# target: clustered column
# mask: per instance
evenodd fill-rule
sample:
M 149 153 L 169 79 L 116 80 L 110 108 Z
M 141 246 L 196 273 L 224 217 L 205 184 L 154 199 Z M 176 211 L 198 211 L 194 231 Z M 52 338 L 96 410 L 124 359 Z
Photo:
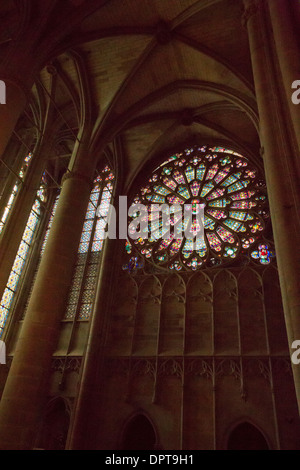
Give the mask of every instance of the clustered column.
M 267 184 L 280 280 L 289 343 L 290 348 L 294 340 L 300 340 L 300 281 L 299 277 L 300 255 L 299 247 L 300 243 L 299 202 L 297 170 L 295 166 L 296 158 L 286 127 L 286 122 L 291 121 L 290 108 L 285 101 L 286 97 L 279 78 L 276 74 L 277 69 L 274 65 L 274 59 L 271 43 L 271 29 L 267 19 L 268 7 L 276 1 L 252 0 L 244 0 L 245 10 L 244 19 L 247 24 L 255 87 L 260 124 L 260 134 Z M 292 364 L 298 404 L 300 409 L 300 365 Z M 281 67 L 282 78 L 287 79 L 287 68 Z
M 65 304 L 72 276 L 86 210 L 92 185 L 93 170 L 92 165 L 87 164 L 87 156 L 88 140 L 82 140 L 75 148 L 73 169 L 67 173 L 64 178 L 59 202 L 45 250 L 39 269 L 10 370 L 0 404 L 0 448 L 6 450 L 25 450 L 33 447 L 37 431 L 38 421 L 46 399 L 52 356 L 56 346 L 60 329 L 60 323 L 64 312 Z

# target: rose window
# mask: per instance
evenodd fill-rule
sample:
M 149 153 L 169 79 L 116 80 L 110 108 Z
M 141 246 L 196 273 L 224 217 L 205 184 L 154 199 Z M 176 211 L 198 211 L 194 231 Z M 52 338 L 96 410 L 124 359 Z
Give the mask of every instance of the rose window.
M 195 270 L 205 266 L 212 266 L 232 262 L 241 254 L 245 254 L 257 248 L 254 257 L 266 260 L 272 257 L 271 252 L 263 258 L 256 245 L 263 235 L 269 216 L 265 183 L 258 171 L 245 157 L 233 151 L 220 147 L 203 146 L 192 148 L 171 156 L 155 170 L 146 184 L 140 189 L 133 202 L 137 207 L 144 206 L 148 212 L 135 211 L 129 219 L 128 241 L 126 248 L 129 253 L 138 254 L 148 261 L 165 268 L 180 270 Z M 185 236 L 185 220 L 182 216 L 184 207 L 190 214 L 190 237 Z M 139 216 L 141 231 L 139 235 L 132 228 L 132 224 Z M 195 215 L 202 208 L 202 231 L 200 236 L 201 225 Z M 269 250 L 264 243 L 264 249 Z M 169 220 L 169 227 L 165 221 Z

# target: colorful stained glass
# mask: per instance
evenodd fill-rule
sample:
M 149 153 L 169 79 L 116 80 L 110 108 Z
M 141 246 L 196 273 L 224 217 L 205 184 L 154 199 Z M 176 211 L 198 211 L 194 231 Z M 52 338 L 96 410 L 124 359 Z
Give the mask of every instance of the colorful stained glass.
M 13 264 L 11 272 L 5 289 L 0 303 L 7 311 L 6 315 L 2 319 L 0 322 L 0 338 L 3 331 L 4 326 L 12 304 L 17 288 L 29 251 L 32 240 L 39 221 L 40 209 L 40 200 L 35 200 L 27 222 L 17 254 Z
M 224 256 L 226 257 L 235 258 L 237 255 L 238 248 L 237 247 L 225 246 L 224 252 Z
M 193 252 L 194 250 L 194 243 L 192 239 L 187 239 L 183 247 L 182 251 L 184 258 L 189 258 Z
M 211 182 L 209 183 L 208 183 L 204 185 L 200 194 L 200 195 L 203 199 L 214 187 L 214 183 L 212 182 Z
M 168 195 L 170 192 L 171 191 L 162 186 L 155 186 L 154 188 L 155 192 L 159 194 L 160 195 Z
M 19 173 L 19 177 L 20 179 L 14 186 L 12 190 L 11 194 L 5 208 L 4 209 L 0 222 L 0 234 L 5 224 L 9 214 L 11 210 L 20 186 L 20 180 L 23 180 L 23 181 L 32 157 L 32 153 L 29 153 L 25 158 L 23 164 Z
M 209 217 L 205 215 L 204 222 L 204 228 L 207 230 L 214 230 L 216 223 L 216 222 Z
M 240 230 L 243 225 L 243 224 L 237 221 L 230 219 L 228 219 L 223 222 L 227 227 L 236 232 Z
M 175 170 L 173 173 L 173 177 L 179 185 L 180 184 L 184 184 L 186 183 L 183 175 L 179 170 Z
M 245 212 L 234 211 L 230 211 L 229 213 L 229 217 L 234 219 L 242 221 L 247 220 L 248 216 L 249 215 Z
M 188 166 L 185 171 L 186 178 L 188 183 L 190 183 L 195 177 L 195 170 L 192 166 Z
M 216 207 L 225 208 L 230 202 L 232 202 L 227 199 L 220 199 L 216 201 L 210 201 L 209 204 L 210 207 Z
M 199 166 L 197 170 L 197 179 L 200 183 L 203 179 L 204 175 L 206 171 L 206 166 L 203 164 L 199 165 Z
M 213 165 L 208 171 L 206 176 L 206 180 L 211 179 L 213 179 L 217 173 L 219 169 L 219 165 L 217 164 Z
M 178 253 L 182 244 L 182 239 L 177 239 L 177 240 L 173 242 L 169 249 L 171 256 L 172 256 L 177 253 Z
M 214 179 L 215 183 L 218 184 L 227 176 L 230 171 L 231 168 L 230 167 L 226 167 L 218 172 Z
M 7 309 L 8 311 L 10 307 L 14 296 L 14 292 L 10 289 L 6 287 L 3 294 L 1 301 L 1 305 Z
M 249 182 L 250 181 L 239 181 L 228 187 L 227 191 L 228 193 L 228 194 L 242 189 L 248 186 Z
M 219 239 L 215 233 L 207 233 L 207 237 L 209 244 L 214 251 L 221 251 L 222 247 L 222 243 L 220 239 Z
M 170 220 L 170 231 L 167 230 L 166 221 L 162 224 L 159 218 L 148 211 L 148 228 L 153 224 L 148 236 L 134 241 L 134 245 L 141 256 L 159 262 L 161 266 L 176 270 L 189 269 L 194 270 L 206 266 L 216 266 L 234 259 L 251 246 L 250 240 L 261 234 L 265 225 L 260 221 L 268 219 L 267 202 L 263 187 L 257 184 L 262 180 L 257 170 L 243 157 L 235 151 L 221 147 L 213 147 L 201 146 L 187 149 L 173 160 L 169 158 L 155 170 L 155 174 L 150 176 L 144 194 L 140 192 L 132 199 L 148 207 L 155 203 L 169 205 L 170 209 L 164 212 Z M 193 216 L 192 220 L 182 216 L 184 212 Z M 204 222 L 204 236 L 200 235 Z M 164 232 L 168 238 L 161 241 Z M 176 206 L 175 214 L 172 208 Z M 199 216 L 204 211 L 200 221 Z M 198 219 L 193 217 L 198 214 Z
M 252 258 L 259 260 L 260 263 L 264 265 L 266 264 L 270 264 L 271 261 L 274 256 L 274 253 L 270 250 L 268 245 L 266 244 L 260 244 L 257 250 L 252 252 L 251 255 Z
M 224 211 L 209 209 L 205 212 L 209 215 L 210 215 L 216 219 L 219 220 L 226 218 L 227 218 L 227 213 Z
M 243 191 L 238 193 L 230 195 L 231 199 L 235 201 L 236 200 L 248 199 L 255 194 L 255 191 Z
M 167 178 L 163 178 L 163 183 L 169 188 L 174 191 L 176 189 L 177 185 L 177 184 L 173 179 Z
M 217 231 L 217 233 L 224 242 L 233 243 L 234 243 L 235 239 L 235 238 L 232 234 L 232 233 L 222 227 L 219 226 L 216 231 Z
M 195 182 L 194 180 L 190 187 L 191 192 L 194 197 L 197 197 L 199 193 L 200 187 L 200 182 L 195 180 Z
M 149 202 L 159 203 L 161 204 L 165 202 L 165 198 L 162 196 L 160 196 L 156 194 L 151 194 L 153 195 L 147 195 L 146 198 Z
M 95 295 L 96 281 L 99 269 L 100 255 L 106 235 L 105 231 L 106 229 L 112 195 L 114 175 L 107 165 L 94 181 L 94 187 L 91 193 L 79 246 L 77 264 L 69 294 L 68 305 L 65 315 L 65 320 L 74 320 L 76 317 L 79 320 L 89 320 L 92 310 L 93 300 Z M 149 186 L 141 190 L 144 195 L 149 194 Z M 83 293 L 81 297 L 77 297 L 77 291 L 80 287 Z M 128 241 L 128 253 L 132 251 L 132 246 Z M 139 197 L 136 197 L 136 201 L 140 202 Z
M 219 197 L 224 195 L 225 189 L 221 188 L 219 188 L 217 189 L 207 196 L 206 200 L 208 201 L 219 198 Z
M 178 204 L 182 204 L 184 203 L 183 199 L 178 197 L 179 196 L 168 196 L 167 199 L 170 204 L 174 204 L 174 205 Z
M 24 264 L 24 258 L 22 258 L 17 255 L 14 262 L 12 269 L 15 273 L 20 274 L 21 274 Z
M 256 202 L 250 201 L 238 201 L 231 204 L 231 208 L 236 209 L 241 209 L 245 210 L 246 209 L 250 209 L 256 206 L 257 205 Z
M 236 173 L 227 178 L 221 185 L 227 187 L 234 183 L 240 179 L 242 173 Z
M 190 197 L 190 195 L 188 189 L 185 187 L 179 186 L 177 190 L 179 194 L 185 198 L 185 199 L 189 199 Z

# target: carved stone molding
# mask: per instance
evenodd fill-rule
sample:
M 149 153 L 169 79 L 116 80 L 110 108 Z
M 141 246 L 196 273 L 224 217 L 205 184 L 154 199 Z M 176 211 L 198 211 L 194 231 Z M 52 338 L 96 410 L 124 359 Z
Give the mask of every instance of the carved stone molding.
M 158 375 L 167 377 L 168 376 L 174 376 L 179 378 L 183 381 L 183 361 L 179 359 L 175 358 L 168 358 L 166 359 L 161 361 L 159 365 L 158 371 Z
M 258 358 L 260 357 L 255 358 L 253 357 L 251 358 L 243 358 L 243 371 L 244 377 L 263 377 L 270 385 L 272 380 L 270 367 L 269 360 L 264 358 Z
M 203 358 L 194 358 L 190 360 L 189 359 L 186 365 L 186 375 L 189 376 L 199 377 L 207 379 L 213 380 L 213 378 L 214 374 L 212 361 L 207 360 Z
M 52 369 L 53 371 L 66 372 L 75 372 L 79 373 L 82 361 L 82 357 L 54 357 L 52 360 Z
M 156 373 L 156 363 L 155 359 L 143 358 L 135 358 L 131 360 L 131 366 L 130 375 L 133 376 L 149 376 L 155 379 Z
M 233 376 L 235 379 L 240 380 L 242 379 L 242 372 L 241 365 L 238 359 L 228 358 L 224 358 L 226 359 L 216 360 L 215 369 L 215 373 L 216 377 L 225 376 Z

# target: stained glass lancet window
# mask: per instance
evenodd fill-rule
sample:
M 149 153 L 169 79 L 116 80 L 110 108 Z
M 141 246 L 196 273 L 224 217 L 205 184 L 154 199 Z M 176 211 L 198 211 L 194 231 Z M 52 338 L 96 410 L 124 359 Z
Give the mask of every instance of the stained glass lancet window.
M 75 319 L 82 320 L 88 320 L 91 314 L 96 287 L 97 277 L 100 260 L 101 252 L 104 240 L 104 232 L 107 223 L 109 212 L 109 206 L 111 201 L 113 189 L 114 175 L 109 166 L 105 166 L 101 173 L 95 178 L 93 188 L 91 192 L 82 233 L 78 252 L 77 261 L 69 294 L 68 302 L 66 311 L 65 320 L 71 320 Z
M 0 302 L 0 337 L 1 337 L 13 303 L 18 287 L 19 283 L 29 252 L 31 246 L 41 217 L 41 207 L 46 201 L 46 192 L 44 184 L 43 182 L 39 190 L 38 190 L 36 198 L 31 210 L 22 238 L 8 281 Z
M 241 254 L 249 254 L 263 265 L 269 263 L 274 254 L 268 244 L 259 242 L 269 221 L 268 203 L 265 183 L 258 170 L 244 157 L 235 151 L 219 147 L 202 146 L 190 148 L 180 153 L 172 155 L 154 171 L 145 186 L 141 187 L 133 202 L 147 207 L 146 226 L 147 237 L 142 235 L 135 240 L 130 240 L 130 229 L 126 249 L 132 257 L 124 269 L 129 269 L 137 263 L 138 257 L 164 268 L 179 270 L 192 270 L 232 262 Z M 204 208 L 203 215 L 204 233 L 202 237 L 197 237 L 200 228 L 194 220 L 191 229 L 195 238 L 177 237 L 178 221 L 181 234 L 186 220 L 182 219 L 182 209 L 186 204 L 195 213 L 197 207 Z M 162 222 L 163 214 L 168 215 L 170 221 L 169 232 Z M 161 214 L 155 219 L 154 205 L 161 205 Z M 136 217 L 142 214 L 138 213 L 129 218 L 129 227 Z
M 19 179 L 14 185 L 8 201 L 4 209 L 0 222 L 0 233 L 1 233 L 6 222 L 9 214 L 10 214 L 12 207 L 18 193 L 20 184 L 24 179 L 26 172 L 32 157 L 32 153 L 29 153 L 25 158 L 23 164 L 19 173 Z
M 32 277 L 30 282 L 30 286 L 26 293 L 26 300 L 22 309 L 21 319 L 24 319 L 28 306 L 31 294 L 33 290 L 34 285 L 37 275 L 39 266 L 43 255 L 48 238 L 49 234 L 57 207 L 60 194 L 60 190 L 55 198 L 54 202 L 50 201 L 50 216 L 47 221 L 46 231 L 44 237 L 42 241 L 41 247 L 38 259 L 35 262 L 35 266 L 34 273 Z

